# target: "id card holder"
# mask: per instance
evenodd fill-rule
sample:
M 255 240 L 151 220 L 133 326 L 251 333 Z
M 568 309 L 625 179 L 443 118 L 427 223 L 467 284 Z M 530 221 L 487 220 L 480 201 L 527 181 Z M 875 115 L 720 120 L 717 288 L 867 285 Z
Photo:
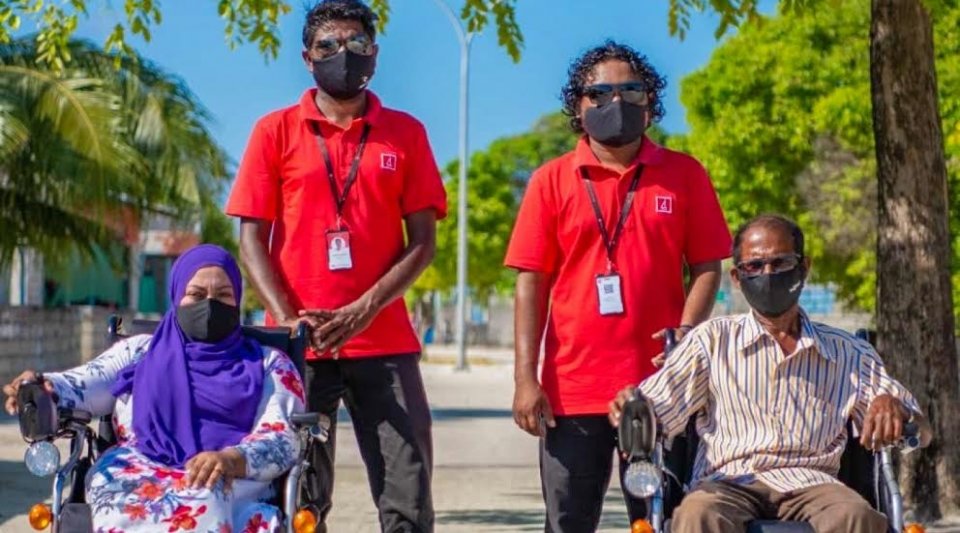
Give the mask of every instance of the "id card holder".
M 346 230 L 333 230 L 326 233 L 327 240 L 328 266 L 330 271 L 348 270 L 353 267 L 350 242 L 350 233 Z
M 604 316 L 621 314 L 624 312 L 624 308 L 622 296 L 621 277 L 618 273 L 614 272 L 597 276 L 596 279 L 599 309 L 600 315 Z

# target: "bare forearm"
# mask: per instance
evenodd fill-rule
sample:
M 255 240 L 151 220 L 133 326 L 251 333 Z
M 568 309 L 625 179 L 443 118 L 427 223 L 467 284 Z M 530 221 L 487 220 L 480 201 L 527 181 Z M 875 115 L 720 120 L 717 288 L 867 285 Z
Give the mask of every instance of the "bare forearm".
M 435 247 L 432 243 L 411 243 L 406 249 L 397 263 L 377 282 L 366 293 L 372 305 L 378 310 L 402 296 L 430 264 L 435 254 Z
M 435 254 L 436 242 L 436 214 L 434 210 L 428 209 L 408 214 L 404 219 L 408 243 L 406 248 L 398 261 L 364 295 L 367 305 L 371 305 L 373 311 L 377 311 L 396 299 L 400 298 L 430 264 Z
M 222 452 L 226 465 L 226 474 L 234 478 L 245 478 L 247 473 L 246 458 L 236 447 L 229 447 L 222 450 Z
M 549 295 L 549 277 L 544 273 L 528 271 L 523 271 L 518 274 L 515 295 L 515 349 L 516 353 L 515 364 L 515 382 L 537 381 L 540 349 L 544 328 L 546 323 Z
M 688 293 L 680 324 L 694 326 L 709 318 L 715 301 L 721 278 L 721 265 L 720 261 L 690 265 L 691 276 L 687 292 Z
M 240 252 L 242 262 L 248 274 L 248 278 L 261 300 L 266 309 L 275 320 L 279 322 L 295 319 L 297 315 L 297 311 L 291 303 L 284 287 L 275 270 L 268 252 L 270 227 L 268 222 L 244 219 L 241 225 Z

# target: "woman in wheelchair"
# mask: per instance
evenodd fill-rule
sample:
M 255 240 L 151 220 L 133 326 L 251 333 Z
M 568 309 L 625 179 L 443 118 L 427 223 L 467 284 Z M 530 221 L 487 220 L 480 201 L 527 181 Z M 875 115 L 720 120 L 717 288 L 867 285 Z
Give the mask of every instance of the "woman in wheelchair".
M 239 310 L 242 286 L 239 268 L 228 252 L 214 245 L 200 245 L 183 254 L 173 266 L 168 290 L 172 304 L 153 336 L 141 335 L 122 340 L 94 360 L 69 371 L 39 375 L 28 370 L 6 387 L 8 410 L 15 410 L 16 392 L 20 382 L 41 379 L 61 407 L 85 410 L 96 416 L 112 413 L 119 444 L 103 454 L 89 472 L 86 487 L 95 531 L 276 531 L 281 525 L 278 509 L 265 503 L 272 495 L 271 481 L 289 469 L 297 458 L 299 441 L 289 422 L 290 415 L 304 410 L 303 388 L 293 363 L 283 354 L 240 334 Z
M 848 420 L 860 433 L 863 446 L 873 450 L 896 444 L 908 422 L 919 428 L 921 446 L 930 442 L 931 430 L 912 394 L 888 374 L 877 352 L 866 342 L 843 331 L 810 321 L 797 303 L 811 262 L 804 256 L 802 231 L 793 222 L 778 216 L 760 216 L 745 224 L 735 235 L 731 276 L 746 298 L 753 312 L 710 320 L 691 331 L 670 354 L 663 369 L 639 385 L 622 390 L 610 405 L 610 423 L 620 425 L 624 405 L 638 395 L 650 406 L 664 439 L 681 434 L 694 415 L 700 444 L 691 468 L 690 489 L 673 514 L 672 533 L 762 531 L 766 527 L 753 521 L 762 520 L 806 522 L 815 532 L 875 533 L 888 531 L 888 518 L 871 507 L 863 497 L 837 480 L 847 439 Z

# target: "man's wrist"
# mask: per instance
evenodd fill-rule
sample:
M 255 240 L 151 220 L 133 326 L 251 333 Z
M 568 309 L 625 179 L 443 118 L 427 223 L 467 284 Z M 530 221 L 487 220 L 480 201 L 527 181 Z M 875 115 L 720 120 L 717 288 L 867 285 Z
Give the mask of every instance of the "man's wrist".
M 539 385 L 538 373 L 535 364 L 532 368 L 527 365 L 517 365 L 515 369 L 514 376 L 516 385 L 528 385 L 532 384 Z
M 916 414 L 913 409 L 911 409 L 905 405 L 901 400 L 900 405 L 902 413 L 902 418 L 906 424 L 910 424 L 914 423 L 916 418 Z
M 281 324 L 287 323 L 299 319 L 298 315 L 296 311 L 291 309 L 284 309 L 282 310 L 268 310 L 269 314 L 273 317 L 276 323 Z
M 386 303 L 379 283 L 377 283 L 368 291 L 364 294 L 363 301 L 364 310 L 369 313 L 376 314 Z

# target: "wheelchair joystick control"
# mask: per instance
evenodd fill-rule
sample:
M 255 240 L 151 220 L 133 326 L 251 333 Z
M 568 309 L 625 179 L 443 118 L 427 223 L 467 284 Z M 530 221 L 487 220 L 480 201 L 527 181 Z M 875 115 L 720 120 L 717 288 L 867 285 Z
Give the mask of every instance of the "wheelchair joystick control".
M 624 404 L 619 430 L 619 447 L 629 464 L 624 475 L 624 486 L 629 493 L 638 498 L 647 498 L 656 492 L 662 482 L 660 469 L 652 463 L 657 438 L 656 421 L 652 405 L 641 394 L 637 393 Z
M 902 435 L 896 447 L 900 448 L 904 452 L 909 452 L 921 447 L 919 426 L 916 424 L 911 422 L 904 425 L 902 432 Z
M 20 386 L 17 393 L 18 416 L 21 436 L 30 443 L 52 439 L 56 436 L 59 426 L 57 406 L 52 396 L 40 381 L 25 381 Z
M 676 332 L 673 328 L 667 328 L 664 333 L 664 354 L 669 355 L 677 345 Z

